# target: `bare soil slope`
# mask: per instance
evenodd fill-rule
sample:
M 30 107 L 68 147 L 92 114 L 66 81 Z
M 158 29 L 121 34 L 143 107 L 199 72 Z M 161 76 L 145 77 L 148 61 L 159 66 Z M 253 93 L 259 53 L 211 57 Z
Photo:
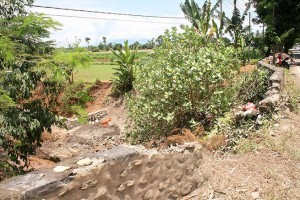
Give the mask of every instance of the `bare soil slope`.
M 50 167 L 57 162 L 79 155 L 101 151 L 123 143 L 124 139 L 124 134 L 125 122 L 127 117 L 124 106 L 124 103 L 122 99 L 113 99 L 109 96 L 112 85 L 110 82 L 102 82 L 91 88 L 91 93 L 95 100 L 87 104 L 86 109 L 88 113 L 100 112 L 105 113 L 104 118 L 96 121 L 91 124 L 86 124 L 67 130 L 63 128 L 53 127 L 52 133 L 43 133 L 42 139 L 44 140 L 42 147 L 38 149 L 36 155 L 30 157 L 31 164 L 31 168 L 37 169 Z M 109 118 L 111 118 L 105 127 L 100 123 Z
M 204 159 L 198 173 L 204 176 L 203 184 L 198 190 L 191 193 L 187 199 L 207 199 L 224 200 L 231 199 L 235 200 L 240 199 L 292 199 L 300 199 L 300 114 L 293 113 L 283 107 L 274 118 L 276 119 L 270 126 L 258 132 L 251 138 L 242 143 L 240 147 L 243 151 L 236 154 L 229 153 L 224 155 L 207 151 L 204 154 Z M 126 114 L 122 100 L 117 101 L 113 101 L 107 97 L 111 88 L 109 87 L 95 89 L 96 102 L 90 104 L 87 109 L 90 112 L 105 109 L 112 120 L 107 128 L 104 128 L 98 123 L 91 125 L 84 125 L 76 129 L 70 131 L 59 129 L 55 129 L 51 135 L 45 135 L 45 143 L 38 153 L 38 157 L 43 158 L 59 158 L 60 160 L 80 154 L 98 151 L 122 143 L 124 138 L 123 132 L 126 119 Z M 295 78 L 296 83 L 300 89 L 300 71 L 296 68 L 291 67 L 291 72 Z M 40 165 L 46 167 L 52 164 Z

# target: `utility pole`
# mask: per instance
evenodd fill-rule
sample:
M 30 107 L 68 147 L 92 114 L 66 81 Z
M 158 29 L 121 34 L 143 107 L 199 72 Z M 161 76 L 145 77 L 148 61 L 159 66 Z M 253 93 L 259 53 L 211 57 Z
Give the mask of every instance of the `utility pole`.
M 263 23 L 263 32 L 262 30 L 263 37 L 264 39 L 264 21 Z
M 275 22 L 275 4 L 273 1 L 273 8 L 272 19 L 272 23 L 273 27 L 272 28 L 272 32 L 274 32 Z M 272 47 L 273 55 L 273 63 L 274 65 L 276 60 L 275 55 L 275 45 L 273 42 L 273 49 Z M 272 36 L 273 37 L 274 37 L 273 33 Z
M 248 55 L 248 60 L 250 63 L 250 54 L 251 48 L 250 50 L 251 43 L 251 39 L 250 41 L 251 35 L 251 13 L 249 10 L 249 34 L 248 38 L 249 42 L 248 49 L 249 47 L 249 54 L 248 52 L 249 57 Z
M 223 22 L 222 14 L 223 16 L 223 8 L 222 3 L 223 5 L 223 0 L 220 0 L 220 29 L 221 27 L 222 22 L 223 24 L 222 20 Z M 220 30 L 220 38 L 224 37 L 223 36 L 222 30 Z

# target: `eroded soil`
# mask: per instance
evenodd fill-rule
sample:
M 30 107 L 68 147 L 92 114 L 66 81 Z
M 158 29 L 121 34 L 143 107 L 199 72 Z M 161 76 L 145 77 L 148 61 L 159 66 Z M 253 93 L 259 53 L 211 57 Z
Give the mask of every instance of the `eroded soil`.
M 230 153 L 223 155 L 205 150 L 202 164 L 198 172 L 205 177 L 203 184 L 200 188 L 189 195 L 188 199 L 211 199 L 220 200 L 235 199 L 300 199 L 300 114 L 293 113 L 287 107 L 281 107 L 270 126 L 257 132 L 254 135 L 239 147 L 245 151 L 236 154 Z M 43 163 L 39 158 L 50 159 L 56 161 L 72 157 L 76 155 L 100 151 L 125 142 L 123 132 L 127 115 L 126 114 L 122 100 L 115 101 L 108 97 L 111 88 L 108 83 L 106 87 L 95 89 L 95 102 L 89 104 L 87 108 L 88 113 L 100 110 L 106 110 L 108 114 L 107 117 L 111 117 L 112 121 L 108 124 L 109 126 L 105 128 L 101 126 L 100 121 L 93 124 L 84 125 L 80 127 L 70 130 L 55 128 L 51 135 L 44 133 L 44 143 L 42 148 L 38 152 L 37 156 L 31 158 L 36 163 L 33 168 L 50 167 L 55 163 L 45 161 L 49 163 Z M 292 67 L 290 71 L 296 83 L 300 89 L 300 74 L 298 69 Z M 252 70 L 252 67 L 246 67 L 245 71 Z
M 91 94 L 94 98 L 94 101 L 90 102 L 85 106 L 88 113 L 101 112 L 106 113 L 102 119 L 95 121 L 91 123 L 78 126 L 69 130 L 65 129 L 66 128 L 53 127 L 51 133 L 44 132 L 42 137 L 43 141 L 42 147 L 37 150 L 37 154 L 30 157 L 31 168 L 36 169 L 51 167 L 57 162 L 79 155 L 101 151 L 123 143 L 125 137 L 124 134 L 125 123 L 127 116 L 125 111 L 123 99 L 112 99 L 109 95 L 111 90 L 112 84 L 111 82 L 103 82 L 96 84 L 91 89 Z M 110 118 L 105 127 L 100 123 L 106 120 Z

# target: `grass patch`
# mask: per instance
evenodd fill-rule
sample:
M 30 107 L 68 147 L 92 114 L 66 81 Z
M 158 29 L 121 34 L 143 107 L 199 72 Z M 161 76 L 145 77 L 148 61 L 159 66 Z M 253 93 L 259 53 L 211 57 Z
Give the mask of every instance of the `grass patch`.
M 94 59 L 94 64 L 101 65 L 114 65 L 117 63 L 113 60 L 115 59 L 115 55 L 110 51 L 106 52 L 92 52 L 90 56 Z M 151 50 L 138 50 L 135 57 L 136 61 L 138 61 L 142 58 L 146 57 L 149 54 L 153 53 L 155 51 Z
M 91 82 L 95 82 L 96 80 L 105 81 L 110 81 L 114 77 L 113 73 L 116 71 L 112 68 L 119 68 L 119 67 L 115 62 L 111 62 L 114 57 L 113 53 L 110 51 L 107 52 L 95 52 L 91 53 L 91 56 L 94 60 L 94 64 L 89 67 L 90 68 L 84 69 L 79 69 L 77 73 L 74 76 L 74 80 L 76 81 Z M 138 60 L 148 55 L 148 54 L 153 52 L 153 50 L 139 50 L 137 53 L 136 59 Z
M 285 87 L 285 91 L 283 95 L 286 99 L 285 99 L 287 107 L 289 107 L 292 112 L 299 113 L 299 105 L 300 99 L 299 97 L 300 93 L 300 89 L 295 85 L 294 76 L 293 78 L 288 70 L 286 70 L 285 75 L 286 75 L 285 80 L 286 78 L 284 86 Z
M 88 68 L 84 69 L 79 69 L 77 73 L 76 73 L 74 77 L 75 81 L 91 82 L 95 82 L 97 80 L 104 81 L 108 81 L 112 79 L 114 75 L 112 74 L 116 71 L 112 68 L 116 68 L 119 66 L 115 65 L 92 65 Z
M 236 152 L 240 154 L 244 154 L 250 152 L 259 150 L 258 149 L 258 144 L 252 139 L 246 138 L 245 138 L 241 139 L 241 140 L 237 146 L 236 151 Z

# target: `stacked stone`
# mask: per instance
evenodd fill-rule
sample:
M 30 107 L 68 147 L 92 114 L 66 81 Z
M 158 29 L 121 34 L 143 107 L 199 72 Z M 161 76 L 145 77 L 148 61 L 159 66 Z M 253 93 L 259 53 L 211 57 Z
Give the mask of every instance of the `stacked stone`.
M 269 85 L 268 90 L 265 94 L 265 98 L 261 101 L 259 103 L 259 111 L 262 112 L 268 112 L 276 107 L 280 99 L 280 94 L 282 87 L 282 86 L 284 79 L 284 69 L 276 67 L 265 62 L 264 61 L 260 61 L 257 65 L 259 67 L 268 69 L 272 74 L 269 79 Z

